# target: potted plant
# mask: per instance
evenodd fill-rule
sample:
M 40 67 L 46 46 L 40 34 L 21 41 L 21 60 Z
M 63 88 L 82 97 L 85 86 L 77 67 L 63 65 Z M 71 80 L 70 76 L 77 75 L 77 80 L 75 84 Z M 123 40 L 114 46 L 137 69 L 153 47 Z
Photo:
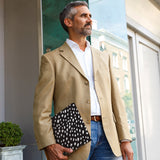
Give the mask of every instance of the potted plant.
M 23 149 L 27 146 L 23 145 L 19 145 L 20 142 L 23 134 L 19 126 L 16 124 L 9 122 L 1 122 L 0 125 L 0 160 L 23 160 Z

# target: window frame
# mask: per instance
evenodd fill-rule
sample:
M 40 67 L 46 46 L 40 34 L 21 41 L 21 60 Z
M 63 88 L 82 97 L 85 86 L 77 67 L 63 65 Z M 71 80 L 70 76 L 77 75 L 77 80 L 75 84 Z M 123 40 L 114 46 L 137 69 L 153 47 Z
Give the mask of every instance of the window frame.
M 138 48 L 135 46 L 138 44 L 136 44 L 138 40 L 136 38 L 136 33 L 137 33 L 142 36 L 147 40 L 148 40 L 156 45 L 160 47 L 160 38 L 152 34 L 152 33 L 142 26 L 138 24 L 133 20 L 128 17 L 127 18 L 127 29 L 128 35 L 129 49 L 131 68 L 131 73 L 133 96 L 133 102 L 135 117 L 136 132 L 137 144 L 137 156 L 138 160 L 146 160 L 147 158 L 145 142 L 144 138 L 144 132 L 142 116 L 141 103 L 140 85 L 139 81 L 138 60 L 137 62 L 138 55 L 137 57 L 138 52 Z M 159 60 L 159 65 L 160 63 L 160 58 Z M 160 54 L 160 49 L 159 52 Z

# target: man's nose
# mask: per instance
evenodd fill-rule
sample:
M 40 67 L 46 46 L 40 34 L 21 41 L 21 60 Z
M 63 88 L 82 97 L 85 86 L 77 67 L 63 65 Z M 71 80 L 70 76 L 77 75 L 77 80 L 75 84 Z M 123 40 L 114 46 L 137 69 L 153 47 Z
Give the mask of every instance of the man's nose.
M 92 25 L 92 18 L 89 16 L 88 15 L 87 22 L 90 22 Z

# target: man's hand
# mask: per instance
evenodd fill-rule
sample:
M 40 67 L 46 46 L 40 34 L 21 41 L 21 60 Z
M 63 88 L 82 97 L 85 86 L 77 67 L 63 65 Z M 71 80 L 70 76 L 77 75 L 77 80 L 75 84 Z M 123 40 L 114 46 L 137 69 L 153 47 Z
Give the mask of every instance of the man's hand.
M 48 146 L 44 149 L 45 151 L 46 157 L 47 155 L 47 160 L 68 160 L 68 157 L 63 155 L 64 151 L 65 153 L 69 153 L 69 154 L 73 152 L 73 150 L 68 148 L 66 148 L 58 144 L 54 144 L 49 146 Z
M 120 144 L 122 154 L 123 160 L 133 160 L 133 152 L 130 142 L 126 141 L 128 142 L 121 142 L 121 146 Z M 128 159 L 126 159 L 127 156 Z

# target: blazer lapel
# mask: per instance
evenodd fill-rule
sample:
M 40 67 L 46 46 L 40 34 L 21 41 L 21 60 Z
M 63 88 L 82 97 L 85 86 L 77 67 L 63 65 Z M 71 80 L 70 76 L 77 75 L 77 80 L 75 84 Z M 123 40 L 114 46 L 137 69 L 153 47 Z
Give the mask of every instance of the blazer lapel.
M 99 53 L 97 51 L 95 48 L 91 47 L 92 55 L 93 67 L 94 79 L 96 82 L 97 78 L 96 74 L 97 72 L 100 68 L 100 62 L 101 62 Z
M 79 71 L 82 75 L 83 76 L 86 78 L 86 77 L 77 59 L 70 47 L 68 46 L 66 42 L 62 45 L 63 46 L 59 48 L 59 52 L 62 57 L 70 63 L 73 67 Z

